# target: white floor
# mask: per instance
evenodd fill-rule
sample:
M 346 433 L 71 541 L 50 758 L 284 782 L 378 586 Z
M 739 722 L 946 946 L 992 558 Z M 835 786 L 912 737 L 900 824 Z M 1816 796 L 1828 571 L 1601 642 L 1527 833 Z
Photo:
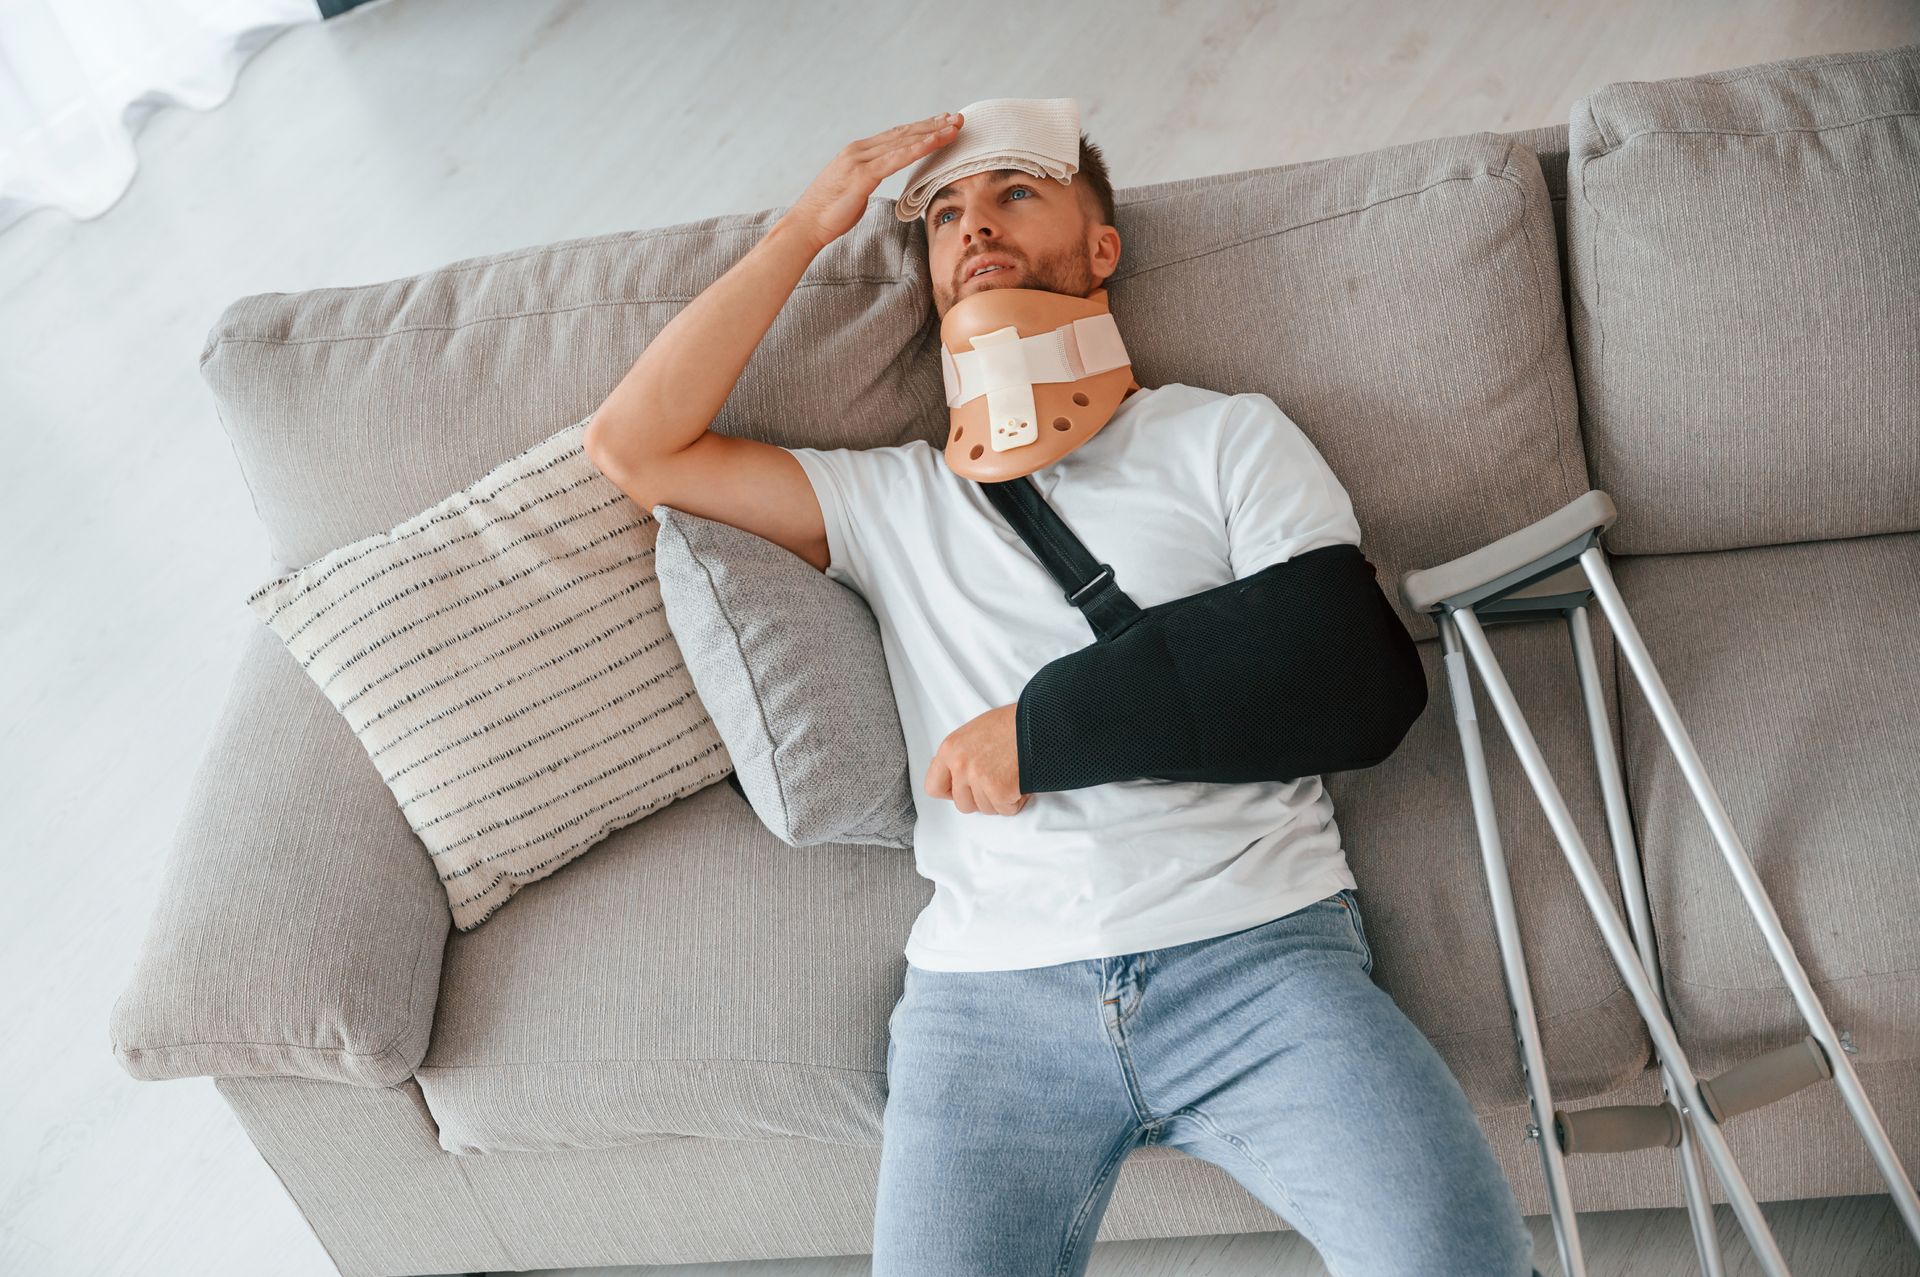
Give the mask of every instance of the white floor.
M 252 620 L 242 598 L 269 575 L 267 549 L 196 362 L 220 309 L 243 294 L 379 281 L 496 250 L 790 203 L 843 142 L 986 96 L 1075 96 L 1121 187 L 1367 150 L 1426 137 L 1563 122 L 1575 98 L 1613 80 L 1666 78 L 1790 57 L 1920 42 L 1915 0 L 1782 0 L 1743 4 L 1460 0 L 1445 7 L 1360 0 L 1277 3 L 892 3 L 858 0 L 806 4 L 383 0 L 338 19 L 290 29 L 246 66 L 233 97 L 216 111 L 160 110 L 137 139 L 143 169 L 119 204 L 89 223 L 44 209 L 0 235 L 0 530 L 0 808 L 7 859 L 0 1049 L 0 1274 L 301 1277 L 335 1271 L 301 1216 L 207 1080 L 136 1083 L 111 1058 L 106 1019 L 135 959 L 192 772 Z M 1920 1264 L 1885 1196 L 1767 1206 L 1797 1274 L 1911 1274 Z M 1099 1274 L 1324 1272 L 1297 1234 L 1102 1244 L 1092 1269 Z M 1675 1211 L 1592 1216 L 1585 1226 L 1595 1275 L 1694 1272 L 1684 1215 Z M 857 1258 L 621 1271 L 826 1277 L 868 1271 Z M 1729 1273 L 1757 1273 L 1723 1206 Z M 1558 1272 L 1545 1217 L 1534 1220 L 1542 1272 Z

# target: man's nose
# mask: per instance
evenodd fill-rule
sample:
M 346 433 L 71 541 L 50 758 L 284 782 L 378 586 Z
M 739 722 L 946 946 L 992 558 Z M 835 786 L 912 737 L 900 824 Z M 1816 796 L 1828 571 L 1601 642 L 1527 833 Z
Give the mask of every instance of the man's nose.
M 975 227 L 970 231 L 963 230 L 963 236 L 970 243 L 974 237 L 993 238 L 997 233 L 993 227 L 990 217 L 984 213 L 980 214 L 969 214 L 969 221 L 965 224 Z

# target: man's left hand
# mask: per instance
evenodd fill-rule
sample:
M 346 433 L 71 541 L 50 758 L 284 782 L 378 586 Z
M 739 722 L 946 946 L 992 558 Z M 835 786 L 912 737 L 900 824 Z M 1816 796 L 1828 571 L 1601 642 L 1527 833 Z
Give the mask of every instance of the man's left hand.
M 987 711 L 947 735 L 931 761 L 924 783 L 928 796 L 953 799 L 959 812 L 1008 815 L 1021 811 L 1030 795 L 1020 793 L 1016 727 L 1017 702 Z

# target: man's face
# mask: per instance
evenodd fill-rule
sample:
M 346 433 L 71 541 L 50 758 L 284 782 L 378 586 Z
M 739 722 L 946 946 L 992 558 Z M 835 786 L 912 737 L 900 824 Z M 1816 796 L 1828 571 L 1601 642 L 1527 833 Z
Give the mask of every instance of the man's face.
M 974 173 L 943 188 L 931 201 L 924 217 L 935 306 L 940 318 L 959 300 L 987 288 L 1030 287 L 1084 298 L 1100 287 L 1117 266 L 1120 250 L 1119 232 L 1089 213 L 1090 197 L 1084 189 L 1010 169 Z M 1001 262 L 1004 268 L 974 275 L 985 262 Z

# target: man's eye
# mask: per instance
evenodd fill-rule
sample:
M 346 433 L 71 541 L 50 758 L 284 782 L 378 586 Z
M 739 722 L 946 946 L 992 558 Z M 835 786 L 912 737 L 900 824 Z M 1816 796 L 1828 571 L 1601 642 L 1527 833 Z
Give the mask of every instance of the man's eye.
M 954 211 L 950 208 L 940 210 L 934 215 L 933 220 L 934 225 L 943 225 L 947 220 L 947 215 Z M 1008 188 L 1009 195 L 1016 191 L 1023 191 L 1030 195 L 1034 193 L 1031 189 L 1021 184 Z

